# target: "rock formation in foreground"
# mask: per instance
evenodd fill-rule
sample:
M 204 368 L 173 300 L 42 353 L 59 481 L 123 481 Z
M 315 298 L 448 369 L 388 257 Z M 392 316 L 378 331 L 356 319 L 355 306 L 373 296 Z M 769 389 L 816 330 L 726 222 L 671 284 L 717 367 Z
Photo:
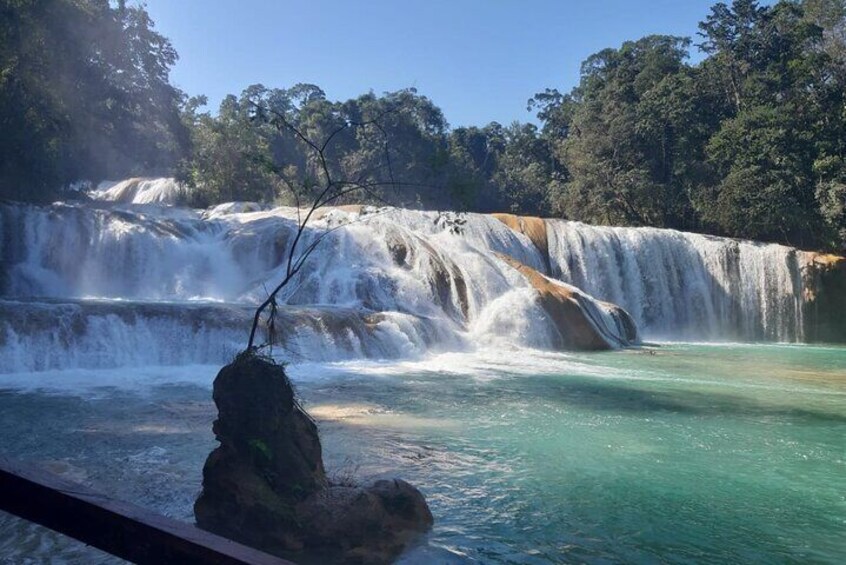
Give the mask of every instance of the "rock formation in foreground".
M 249 545 L 277 554 L 303 550 L 333 555 L 352 562 L 373 563 L 388 562 L 397 556 L 409 542 L 432 526 L 433 518 L 422 493 L 403 480 L 380 480 L 369 486 L 334 485 L 327 479 L 316 425 L 297 402 L 290 382 L 282 366 L 254 355 L 242 354 L 219 372 L 214 382 L 213 396 L 219 412 L 213 428 L 220 445 L 208 457 L 203 472 L 203 490 L 195 505 L 196 522 L 202 528 Z

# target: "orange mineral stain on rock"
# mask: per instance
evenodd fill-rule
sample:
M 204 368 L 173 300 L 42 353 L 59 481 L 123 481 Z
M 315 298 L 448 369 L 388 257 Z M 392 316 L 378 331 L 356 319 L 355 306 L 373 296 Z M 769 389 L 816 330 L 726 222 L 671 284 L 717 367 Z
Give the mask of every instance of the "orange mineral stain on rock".
M 514 231 L 522 234 L 529 238 L 540 253 L 546 267 L 547 273 L 551 272 L 546 223 L 542 218 L 530 216 L 521 216 L 505 213 L 495 213 L 490 215 Z
M 538 293 L 540 304 L 553 321 L 560 337 L 559 347 L 563 349 L 590 350 L 605 350 L 613 348 L 599 332 L 587 316 L 583 307 L 579 301 L 583 298 L 568 286 L 558 283 L 535 270 L 507 256 L 498 253 L 498 257 L 521 273 Z

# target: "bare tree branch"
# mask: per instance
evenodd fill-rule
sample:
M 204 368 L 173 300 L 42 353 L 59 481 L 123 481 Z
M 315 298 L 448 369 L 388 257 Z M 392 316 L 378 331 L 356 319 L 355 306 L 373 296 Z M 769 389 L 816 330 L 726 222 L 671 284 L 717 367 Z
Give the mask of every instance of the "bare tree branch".
M 349 224 L 342 224 L 326 230 L 309 243 L 303 250 L 299 250 L 308 227 L 318 209 L 327 206 L 352 193 L 361 192 L 378 201 L 384 201 L 373 190 L 387 185 L 394 189 L 403 184 L 414 186 L 410 183 L 398 183 L 394 178 L 387 133 L 380 122 L 388 114 L 397 110 L 391 109 L 370 120 L 362 121 L 345 120 L 337 127 L 319 144 L 310 138 L 281 112 L 254 101 L 250 101 L 258 117 L 267 121 L 279 130 L 291 132 L 297 140 L 306 145 L 317 162 L 323 181 L 303 216 L 302 190 L 274 166 L 275 171 L 282 179 L 294 196 L 296 207 L 296 232 L 287 253 L 284 277 L 257 308 L 254 316 L 247 347 L 248 351 L 256 349 L 256 335 L 263 313 L 270 307 L 270 317 L 268 324 L 272 333 L 275 328 L 275 318 L 277 311 L 277 296 L 301 270 L 322 241 L 332 233 Z M 368 176 L 372 175 L 373 171 L 362 172 L 356 179 L 334 179 L 326 155 L 333 141 L 344 131 L 360 129 L 366 132 L 368 128 L 376 129 L 382 136 L 385 162 L 374 168 L 375 171 L 387 169 L 388 181 L 368 181 Z

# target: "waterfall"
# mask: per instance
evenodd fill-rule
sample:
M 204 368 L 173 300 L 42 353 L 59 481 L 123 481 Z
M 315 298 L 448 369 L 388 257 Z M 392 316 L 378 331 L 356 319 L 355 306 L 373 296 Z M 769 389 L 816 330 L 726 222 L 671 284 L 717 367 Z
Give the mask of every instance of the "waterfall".
M 174 205 L 186 200 L 190 194 L 189 189 L 172 178 L 132 178 L 117 182 L 107 181 L 99 184 L 97 189 L 91 192 L 90 196 L 96 200 L 138 204 L 161 204 Z
M 3 361 L 0 373 L 82 368 L 95 369 L 135 366 L 227 363 L 243 348 L 254 311 L 251 306 L 214 303 L 163 303 L 130 301 L 80 300 L 17 301 L 0 299 L 0 357 Z M 419 356 L 449 338 L 436 323 L 395 312 L 368 313 L 357 310 L 331 307 L 311 308 L 290 307 L 281 310 L 277 322 L 279 333 L 277 340 L 285 345 L 286 360 L 335 361 L 362 358 L 398 359 Z
M 802 301 L 803 291 L 799 253 L 790 247 L 651 228 L 598 227 L 561 220 L 547 220 L 550 259 L 553 276 L 577 286 L 597 298 L 618 304 L 629 312 L 645 335 L 663 339 L 800 341 L 803 337 L 802 320 Z
M 638 338 L 624 308 L 646 338 L 702 340 L 716 339 L 797 341 L 802 339 L 802 280 L 799 253 L 790 248 L 665 230 L 597 227 L 557 220 L 535 221 L 534 240 L 489 215 L 428 212 L 382 207 L 351 207 L 322 210 L 304 234 L 303 247 L 325 235 L 304 269 L 280 297 L 279 342 L 292 354 L 315 360 L 416 357 L 430 352 L 489 347 L 554 348 L 571 341 L 544 293 L 575 308 L 586 321 L 583 325 L 611 346 L 624 345 Z M 284 207 L 269 209 L 251 203 L 231 203 L 204 210 L 138 203 L 139 186 L 174 186 L 170 180 L 140 182 L 136 179 L 99 190 L 115 195 L 131 185 L 138 188 L 134 197 L 50 205 L 0 204 L 0 354 L 3 372 L 72 367 L 94 368 L 127 365 L 223 362 L 244 345 L 253 309 L 284 272 L 283 260 L 296 232 L 296 210 Z M 550 273 L 558 282 L 528 272 Z M 537 243 L 545 224 L 547 241 Z
M 155 205 L 91 202 L 42 205 L 0 204 L 0 356 L 5 362 L 1 372 L 77 367 L 94 368 L 129 365 L 222 362 L 243 347 L 254 307 L 284 272 L 283 259 L 296 231 L 296 210 L 289 208 L 264 209 L 255 205 L 221 205 L 205 211 Z M 523 264 L 543 269 L 544 260 L 528 239 L 484 215 L 470 215 L 455 223 L 455 215 L 384 208 L 365 208 L 353 211 L 325 210 L 304 234 L 303 248 L 328 233 L 296 280 L 282 293 L 276 338 L 290 354 L 312 360 L 335 360 L 359 357 L 392 358 L 416 357 L 431 352 L 494 346 L 552 348 L 561 341 L 561 327 L 546 313 L 529 281 L 497 253 L 517 258 Z M 634 336 L 621 334 L 624 314 L 585 295 L 578 301 L 580 309 L 597 321 L 592 328 L 612 346 L 628 343 Z

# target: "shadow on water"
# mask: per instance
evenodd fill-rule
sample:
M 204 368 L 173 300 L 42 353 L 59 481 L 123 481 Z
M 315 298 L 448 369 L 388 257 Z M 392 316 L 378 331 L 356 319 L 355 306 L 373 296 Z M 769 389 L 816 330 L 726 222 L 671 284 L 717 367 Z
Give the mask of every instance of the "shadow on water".
M 647 390 L 615 381 L 563 379 L 555 377 L 544 378 L 546 389 L 543 394 L 547 399 L 592 410 L 645 414 L 664 412 L 696 416 L 721 416 L 788 419 L 799 423 L 846 424 L 846 414 L 842 414 L 791 406 L 764 404 L 749 397 L 687 390 L 683 391 Z
M 579 407 L 588 410 L 645 415 L 664 413 L 705 417 L 728 417 L 761 420 L 787 420 L 799 424 L 846 424 L 846 413 L 835 412 L 775 402 L 767 403 L 752 396 L 703 391 L 644 388 L 626 381 L 580 376 L 545 375 L 512 377 L 503 374 L 495 383 L 482 385 L 473 379 L 443 375 L 425 377 L 381 380 L 377 383 L 364 379 L 319 386 L 307 385 L 302 387 L 307 399 L 317 402 L 344 397 L 347 402 L 363 401 L 380 403 L 395 409 L 417 411 L 446 406 L 487 406 L 515 401 L 521 403 L 549 402 Z

